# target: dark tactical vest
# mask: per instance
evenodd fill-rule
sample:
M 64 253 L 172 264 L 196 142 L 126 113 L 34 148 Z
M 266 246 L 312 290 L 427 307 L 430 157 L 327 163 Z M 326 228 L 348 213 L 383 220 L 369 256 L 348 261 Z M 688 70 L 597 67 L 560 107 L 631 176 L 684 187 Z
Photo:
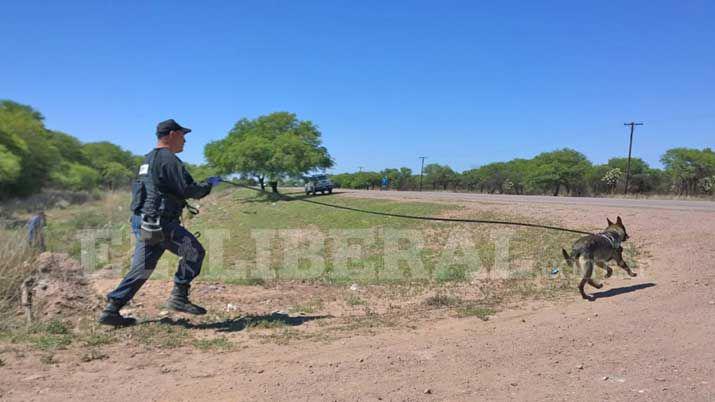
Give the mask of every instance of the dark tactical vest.
M 154 173 L 154 163 L 160 149 L 155 149 L 147 155 L 140 166 L 137 178 L 132 185 L 132 199 L 130 208 L 133 213 L 138 215 L 143 214 L 152 218 L 157 218 L 161 217 L 164 221 L 176 219 L 180 217 L 183 209 L 186 205 L 186 201 L 169 192 L 166 188 L 157 182 L 157 178 Z

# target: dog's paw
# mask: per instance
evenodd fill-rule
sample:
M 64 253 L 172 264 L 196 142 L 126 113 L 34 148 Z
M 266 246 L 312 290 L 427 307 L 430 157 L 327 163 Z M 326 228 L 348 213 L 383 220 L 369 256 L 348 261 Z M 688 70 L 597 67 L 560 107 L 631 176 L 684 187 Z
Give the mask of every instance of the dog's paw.
M 637 275 L 637 273 L 632 272 L 628 274 L 632 277 L 636 277 Z
M 597 289 L 601 289 L 603 286 L 603 284 L 596 284 L 594 287 Z

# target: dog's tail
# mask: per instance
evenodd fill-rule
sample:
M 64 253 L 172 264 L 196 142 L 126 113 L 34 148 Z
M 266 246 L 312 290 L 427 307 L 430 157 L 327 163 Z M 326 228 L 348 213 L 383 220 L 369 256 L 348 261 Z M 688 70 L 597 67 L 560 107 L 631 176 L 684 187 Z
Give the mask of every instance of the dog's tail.
M 568 253 L 565 249 L 562 248 L 562 253 L 565 259 L 568 264 L 573 264 L 573 259 Z

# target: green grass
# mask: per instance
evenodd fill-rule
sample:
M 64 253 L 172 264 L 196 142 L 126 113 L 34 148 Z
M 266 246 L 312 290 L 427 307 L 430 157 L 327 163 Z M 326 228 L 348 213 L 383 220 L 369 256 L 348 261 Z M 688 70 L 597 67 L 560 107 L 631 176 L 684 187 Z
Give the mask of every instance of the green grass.
M 482 305 L 477 302 L 468 300 L 464 300 L 458 297 L 439 293 L 429 297 L 424 302 L 425 305 L 435 308 L 446 308 L 457 313 L 457 317 L 470 317 L 475 316 L 485 321 L 492 315 L 496 313 L 496 309 Z
M 41 325 L 38 329 L 38 331 L 45 332 L 52 335 L 66 335 L 70 333 L 70 329 L 67 323 L 57 320 L 52 320 L 45 324 Z
M 206 339 L 197 339 L 192 342 L 193 346 L 201 350 L 207 351 L 211 350 L 218 351 L 225 351 L 232 350 L 235 346 L 233 342 L 224 337 L 216 337 L 218 338 Z
M 191 232 L 201 232 L 200 240 L 208 251 L 198 280 L 221 281 L 229 284 L 265 286 L 269 282 L 277 280 L 302 280 L 338 284 L 360 283 L 365 284 L 416 283 L 422 281 L 443 283 L 469 281 L 475 273 L 485 273 L 493 276 L 500 257 L 495 246 L 494 234 L 505 228 L 498 226 L 429 222 L 374 215 L 310 204 L 296 200 L 286 201 L 271 194 L 224 187 L 200 202 L 202 213 L 184 222 Z M 47 237 L 50 248 L 80 256 L 80 243 L 76 237 L 80 230 L 106 228 L 108 238 L 97 242 L 97 268 L 110 264 L 126 270 L 131 255 L 127 205 L 130 195 L 122 193 L 109 193 L 104 199 L 77 206 L 49 211 Z M 530 228 L 512 228 L 508 233 L 509 250 L 508 261 L 531 260 L 531 266 L 525 272 L 507 272 L 508 277 L 523 277 L 526 281 L 550 271 L 553 266 L 561 266 L 563 273 L 569 272 L 560 254 L 561 247 L 568 247 L 578 235 Z M 418 216 L 437 216 L 462 210 L 460 206 L 443 204 L 350 198 L 336 195 L 307 198 L 326 203 L 367 210 Z M 418 230 L 424 242 L 418 251 L 419 265 L 399 263 L 388 270 L 387 259 L 392 254 L 385 250 L 385 230 Z M 257 241 L 261 230 L 268 231 L 286 229 L 312 230 L 290 245 L 283 241 Z M 360 255 L 351 255 L 348 263 L 336 262 L 338 243 L 330 230 L 361 230 L 343 241 Z M 284 259 L 292 251 L 307 252 L 309 243 L 318 239 L 322 245 L 317 252 L 317 265 L 305 258 L 298 258 L 294 266 L 289 267 Z M 170 278 L 175 272 L 178 258 L 166 252 L 152 277 L 156 279 Z M 522 216 L 507 216 L 481 211 L 462 215 L 467 218 L 532 221 Z M 267 269 L 257 270 L 254 264 L 258 253 L 270 251 Z M 468 244 L 459 240 L 458 231 L 471 237 Z M 549 224 L 559 222 L 538 222 Z
M 496 310 L 492 308 L 483 306 L 471 305 L 466 305 L 468 306 L 461 307 L 457 309 L 457 313 L 459 317 L 477 317 L 484 321 L 488 321 L 489 317 L 495 314 Z
M 51 351 L 49 350 L 64 349 L 72 343 L 72 337 L 68 335 L 32 335 L 29 340 L 33 347 L 38 348 L 36 349 Z
M 90 347 L 94 347 L 111 344 L 117 340 L 116 336 L 108 332 L 89 332 L 91 333 L 86 333 L 81 337 L 81 341 L 84 346 Z
M 81 253 L 81 237 L 92 232 L 97 235 L 97 242 L 95 250 L 97 256 L 95 269 L 111 264 L 127 267 L 129 262 L 127 256 L 130 250 L 129 210 L 130 196 L 129 192 L 112 192 L 104 194 L 102 199 L 79 205 L 72 205 L 66 208 L 57 208 L 47 211 L 47 225 L 45 229 L 46 246 L 49 251 L 62 252 L 68 253 L 75 258 L 80 259 Z
M 206 206 L 200 215 L 191 221 L 191 231 L 200 230 L 204 236 L 219 228 L 228 231 L 229 237 L 223 244 L 223 259 L 212 259 L 210 249 L 202 276 L 236 283 L 242 281 L 274 279 L 281 276 L 281 262 L 272 261 L 273 277 L 251 276 L 249 268 L 237 267 L 235 261 L 256 261 L 258 230 L 307 229 L 316 231 L 322 236 L 327 236 L 329 230 L 342 229 L 371 230 L 378 227 L 386 227 L 398 229 L 422 228 L 425 223 L 396 218 L 388 218 L 310 204 L 295 200 L 289 201 L 276 200 L 270 193 L 262 194 L 247 190 L 238 190 L 231 193 L 223 193 L 219 204 Z M 327 203 L 371 210 L 414 215 L 435 215 L 455 207 L 425 203 L 401 203 L 386 201 L 351 199 L 334 196 L 321 196 L 314 199 Z M 308 272 L 308 264 L 299 260 L 296 274 L 302 279 L 320 279 L 339 282 L 338 272 L 333 272 L 332 259 L 328 258 L 321 270 Z M 374 235 L 363 238 L 363 256 L 355 260 L 355 265 L 375 263 L 381 250 Z M 284 242 L 273 242 L 273 244 L 258 244 L 258 250 L 273 250 L 277 256 L 288 247 Z M 330 239 L 327 246 L 320 251 L 322 256 L 329 256 L 333 250 Z M 368 271 L 363 279 L 368 281 L 375 278 Z M 297 242 L 294 246 L 301 247 L 307 244 Z M 341 282 L 356 279 L 352 276 Z
M 240 284 L 263 284 L 267 281 L 285 279 L 316 280 L 333 284 L 370 283 L 388 284 L 436 280 L 440 282 L 458 282 L 469 280 L 476 271 L 490 272 L 498 261 L 493 234 L 503 228 L 495 226 L 429 222 L 373 215 L 337 209 L 295 201 L 284 201 L 267 194 L 256 193 L 249 190 L 241 190 L 224 194 L 217 204 L 206 207 L 203 213 L 191 221 L 191 230 L 198 230 L 205 234 L 219 227 L 230 234 L 223 244 L 223 258 L 212 260 L 210 249 L 201 277 Z M 515 228 L 508 234 L 509 250 L 508 261 L 528 259 L 533 262 L 529 272 L 507 272 L 508 276 L 534 276 L 539 273 L 550 271 L 552 264 L 561 261 L 560 248 L 574 240 L 573 234 L 528 228 Z M 460 210 L 459 206 L 442 204 L 360 199 L 332 195 L 312 198 L 321 202 L 360 209 L 419 216 L 438 216 L 446 212 Z M 418 253 L 421 266 L 416 267 L 401 263 L 392 271 L 387 271 L 384 231 L 393 229 L 419 230 L 424 242 Z M 362 248 L 362 253 L 344 266 L 333 266 L 337 244 L 328 232 L 335 229 L 351 229 L 374 231 L 357 235 L 346 244 Z M 309 243 L 319 236 L 326 236 L 325 245 L 317 251 L 318 267 L 302 259 L 291 271 L 286 270 L 284 257 L 288 249 L 308 250 Z M 315 231 L 290 246 L 283 241 L 271 241 L 266 238 L 258 245 L 256 237 L 251 237 L 251 230 L 278 230 L 282 229 L 302 229 Z M 250 262 L 256 261 L 256 250 L 272 254 L 269 271 L 254 272 Z M 523 221 L 530 220 L 520 216 L 505 216 L 487 212 L 471 213 L 469 218 Z M 167 274 L 172 274 L 175 261 L 166 261 Z M 469 242 L 460 241 L 459 231 L 469 234 Z
M 128 331 L 131 338 L 146 346 L 161 349 L 172 349 L 187 345 L 192 341 L 189 330 L 180 326 L 161 323 L 149 323 L 130 327 Z
M 27 335 L 27 341 L 29 341 L 33 347 L 41 350 L 50 351 L 58 349 L 64 349 L 72 343 L 74 337 L 68 324 L 58 320 L 53 320 L 47 323 L 35 325 Z
M 26 344 L 35 349 L 50 352 L 59 349 L 64 349 L 73 343 L 75 337 L 70 328 L 67 324 L 58 320 L 54 320 L 47 323 L 36 324 L 28 328 L 21 328 L 10 330 L 0 332 L 0 339 L 15 344 Z
M 442 294 L 438 294 L 433 296 L 428 297 L 424 302 L 428 306 L 441 308 L 444 307 L 450 307 L 459 305 L 463 302 L 460 298 L 452 296 Z

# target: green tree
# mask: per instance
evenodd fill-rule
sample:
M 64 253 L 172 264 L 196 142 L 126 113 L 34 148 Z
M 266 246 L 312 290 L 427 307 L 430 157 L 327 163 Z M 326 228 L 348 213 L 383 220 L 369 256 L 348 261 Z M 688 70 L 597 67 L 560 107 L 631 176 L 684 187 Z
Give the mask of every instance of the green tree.
M 495 162 L 484 165 L 476 169 L 472 169 L 464 172 L 461 179 L 466 188 L 479 188 L 479 192 L 498 193 L 515 192 L 522 193 L 524 186 L 524 178 L 521 169 L 522 160 L 515 160 L 508 162 Z
M 336 188 L 350 188 L 349 185 L 350 174 L 348 173 L 342 173 L 340 174 L 336 174 L 331 176 L 331 180 Z
M 433 191 L 438 186 L 443 187 L 443 190 L 447 190 L 448 185 L 455 182 L 457 179 L 457 175 L 449 166 L 432 163 L 424 167 L 424 179 L 427 183 L 431 183 Z
M 648 164 L 640 158 L 634 158 L 636 157 L 632 158 L 631 157 L 630 172 L 631 175 L 646 173 L 650 168 Z M 609 168 L 614 169 L 618 169 L 625 175 L 626 171 L 627 173 L 628 158 L 622 157 L 618 157 L 614 158 L 610 158 L 607 164 Z
M 184 164 L 187 169 L 192 176 L 196 181 L 202 181 L 206 180 L 210 176 L 220 175 L 216 168 L 211 166 L 207 164 L 196 165 L 184 162 Z
M 58 150 L 61 158 L 65 161 L 79 163 L 85 165 L 90 165 L 90 161 L 86 154 L 82 144 L 78 139 L 68 134 L 58 131 L 48 131 L 49 142 Z
M 14 182 L 19 177 L 21 170 L 21 158 L 9 151 L 6 146 L 0 144 L 0 192 L 6 186 Z
M 10 172 L 16 171 L 14 167 L 19 162 L 20 168 L 13 180 L 9 177 L 0 180 L 0 192 L 1 196 L 14 195 L 27 195 L 38 190 L 47 182 L 52 168 L 60 162 L 60 153 L 50 141 L 48 133 L 43 124 L 43 116 L 31 107 L 7 100 L 0 102 L 0 144 L 4 149 L 3 154 L 7 155 L 8 160 L 3 162 L 4 168 Z
M 573 188 L 580 190 L 583 182 L 584 184 L 586 175 L 591 168 L 591 164 L 584 155 L 572 149 L 565 148 L 556 151 L 541 153 L 531 160 L 533 164 L 527 181 L 535 188 L 545 192 L 551 189 L 553 195 L 557 196 L 562 185 L 569 194 Z
M 512 192 L 516 194 L 524 194 L 527 186 L 527 180 L 532 164 L 531 160 L 521 159 L 517 158 L 507 162 L 505 167 L 506 173 L 505 171 L 506 180 L 512 183 L 512 190 L 506 192 Z
M 126 167 L 117 162 L 109 162 L 102 168 L 101 174 L 102 182 L 112 190 L 130 184 L 134 177 L 134 173 Z
M 474 191 L 478 188 L 480 192 L 484 192 L 485 183 L 487 179 L 487 175 L 485 170 L 481 168 L 476 168 L 465 171 L 460 175 L 460 179 L 464 187 L 469 191 Z
M 367 171 L 369 172 L 360 172 L 355 175 L 356 184 L 356 188 L 363 188 L 363 186 L 369 189 L 373 189 L 379 186 L 381 182 L 382 175 L 378 172 Z
M 119 146 L 110 142 L 104 141 L 83 144 L 81 149 L 85 159 L 86 163 L 100 174 L 100 184 L 105 187 L 112 189 L 128 184 L 135 175 L 143 158 L 135 156 L 131 152 L 124 150 Z
M 395 189 L 405 189 L 411 186 L 412 178 L 413 175 L 411 169 L 406 167 L 402 167 L 398 169 L 392 168 L 385 169 L 379 173 L 380 175 L 388 178 L 390 188 Z
M 480 168 L 483 178 L 483 184 L 489 193 L 504 193 L 504 184 L 508 177 L 507 172 L 507 165 L 503 162 L 494 162 L 483 166 Z
M 684 195 L 695 194 L 698 190 L 698 182 L 706 177 L 711 176 L 715 173 L 715 154 L 709 147 L 702 150 L 687 148 L 674 148 L 669 150 L 660 158 L 665 167 L 665 171 L 672 179 L 674 190 L 680 195 Z
M 629 188 L 629 192 L 634 193 L 643 193 L 653 191 L 659 186 L 661 179 L 661 175 L 659 169 L 653 169 L 644 161 L 640 158 L 632 158 L 630 167 Z M 609 159 L 607 166 L 611 169 L 619 169 L 622 173 L 622 175 L 614 186 L 609 188 L 612 193 L 619 185 L 622 189 L 625 185 L 625 182 L 628 164 L 628 159 L 623 157 Z
M 98 187 L 102 179 L 100 172 L 90 166 L 82 165 L 78 163 L 71 163 L 65 162 L 60 169 L 53 171 L 52 176 L 53 182 L 65 188 L 77 191 L 88 191 Z
M 110 163 L 115 162 L 120 164 L 131 171 L 135 171 L 137 167 L 135 157 L 131 152 L 123 150 L 120 146 L 106 141 L 87 143 L 82 146 L 82 150 L 85 155 L 90 166 L 94 167 L 95 169 L 102 170 Z
M 620 168 L 616 167 L 610 169 L 605 173 L 601 179 L 608 187 L 612 194 L 615 190 L 617 185 L 622 179 L 624 175 Z
M 284 112 L 277 112 L 252 120 L 240 119 L 224 139 L 212 142 L 207 145 L 204 152 L 209 164 L 223 174 L 238 173 L 255 177 L 263 190 L 265 187 L 264 182 L 266 178 L 276 183 L 280 177 L 298 177 L 315 170 L 333 167 L 333 161 L 326 148 L 322 144 L 321 133 L 312 122 L 298 120 L 295 114 Z M 278 191 L 274 185 L 274 191 Z

